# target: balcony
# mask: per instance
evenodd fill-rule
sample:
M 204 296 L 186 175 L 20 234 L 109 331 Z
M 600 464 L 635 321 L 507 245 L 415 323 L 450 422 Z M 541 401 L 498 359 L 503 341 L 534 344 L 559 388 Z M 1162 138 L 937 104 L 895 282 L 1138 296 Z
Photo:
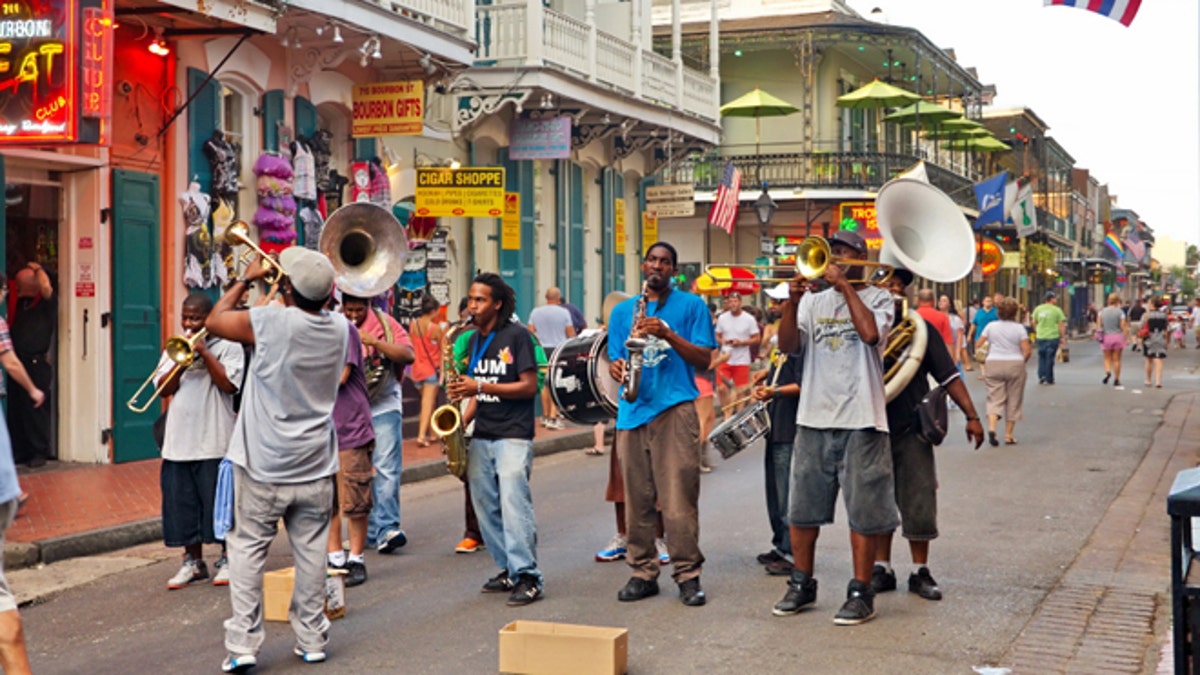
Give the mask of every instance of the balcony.
M 283 5 L 294 23 L 307 20 L 309 29 L 314 28 L 330 18 L 359 28 L 364 31 L 400 42 L 450 62 L 466 65 L 471 62 L 473 47 L 474 0 L 288 0 Z
M 679 66 L 670 59 L 604 32 L 587 22 L 545 7 L 538 1 L 517 3 L 476 6 L 477 68 L 549 68 L 630 98 L 690 116 L 711 124 L 719 122 L 718 82 L 705 74 Z
M 726 160 L 731 160 L 742 173 L 742 185 L 748 189 L 755 188 L 765 182 L 772 188 L 797 189 L 831 189 L 876 190 L 896 175 L 912 167 L 921 158 L 907 154 L 865 152 L 794 152 L 773 154 L 720 156 L 710 155 L 682 161 L 673 168 L 670 183 L 692 183 L 698 191 L 711 191 L 717 189 Z M 958 204 L 971 208 L 977 208 L 971 180 L 936 164 L 926 162 L 926 169 L 930 182 L 948 195 Z

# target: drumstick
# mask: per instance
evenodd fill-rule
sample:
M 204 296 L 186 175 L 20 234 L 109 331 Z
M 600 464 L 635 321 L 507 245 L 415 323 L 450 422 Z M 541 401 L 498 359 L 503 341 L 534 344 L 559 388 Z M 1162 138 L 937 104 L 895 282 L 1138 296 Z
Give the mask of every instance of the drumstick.
M 738 406 L 744 403 L 753 399 L 753 395 L 749 395 L 742 398 L 733 401 L 721 407 L 723 413 L 731 408 Z

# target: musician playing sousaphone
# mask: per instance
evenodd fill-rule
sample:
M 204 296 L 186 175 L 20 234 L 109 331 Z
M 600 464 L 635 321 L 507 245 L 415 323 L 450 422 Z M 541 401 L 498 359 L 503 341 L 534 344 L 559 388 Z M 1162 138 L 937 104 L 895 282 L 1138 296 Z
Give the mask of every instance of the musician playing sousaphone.
M 827 264 L 823 278 L 830 288 L 801 295 L 798 283 L 783 305 L 778 344 L 782 353 L 804 352 L 791 480 L 789 518 L 794 565 L 785 596 L 772 608 L 775 616 L 793 615 L 816 601 L 817 581 L 812 577 L 819 526 L 832 522 L 839 488 L 844 490 L 849 522 L 854 573 L 847 590 L 847 599 L 833 620 L 838 625 L 857 625 L 875 617 L 870 581 L 877 535 L 892 531 L 898 524 L 893 487 L 882 360 L 885 338 L 893 324 L 894 306 L 890 292 L 866 283 L 860 266 Z M 867 245 L 859 234 L 841 229 L 829 239 L 833 259 L 867 260 Z
M 698 296 L 670 287 L 677 270 L 677 251 L 669 243 L 658 242 L 648 247 L 642 265 L 644 293 L 618 304 L 610 316 L 608 345 L 611 375 L 620 382 L 626 379 L 627 360 L 631 355 L 625 338 L 634 338 L 640 342 L 640 376 L 636 381 L 636 397 L 629 395 L 632 382 L 627 381 L 619 398 L 615 442 L 625 484 L 627 545 L 627 560 L 633 575 L 617 596 L 623 602 L 637 601 L 658 594 L 659 560 L 655 546 L 656 502 L 661 508 L 668 550 L 682 603 L 694 607 L 707 602 L 699 580 L 703 558 L 698 545 L 698 503 L 700 478 L 698 420 L 694 401 L 699 394 L 694 382 L 694 368 L 707 368 L 716 340 L 708 308 Z

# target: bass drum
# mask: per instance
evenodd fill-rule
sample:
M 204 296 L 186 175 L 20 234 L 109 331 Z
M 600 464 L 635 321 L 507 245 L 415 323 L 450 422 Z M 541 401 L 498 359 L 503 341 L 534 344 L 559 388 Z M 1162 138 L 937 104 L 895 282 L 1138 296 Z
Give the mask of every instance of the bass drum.
M 590 425 L 612 419 L 616 416 L 620 384 L 609 375 L 610 360 L 607 353 L 607 332 L 601 332 L 592 335 L 572 338 L 562 343 L 555 348 L 548 364 L 548 380 L 546 384 L 549 388 L 552 400 L 562 416 L 577 424 Z

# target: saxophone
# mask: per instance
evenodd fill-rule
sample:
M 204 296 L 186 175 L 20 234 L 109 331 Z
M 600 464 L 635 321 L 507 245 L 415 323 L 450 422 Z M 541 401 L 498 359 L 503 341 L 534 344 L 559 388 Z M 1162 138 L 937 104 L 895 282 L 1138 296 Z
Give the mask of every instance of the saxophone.
M 647 346 L 647 339 L 631 327 L 630 335 L 624 344 L 629 354 L 625 371 L 623 399 L 631 403 L 637 399 L 639 393 L 643 359 L 643 353 Z M 638 299 L 632 321 L 632 326 L 636 326 L 639 320 L 645 318 L 647 301 L 646 294 L 646 283 L 643 282 L 641 294 Z
M 459 478 L 464 478 L 467 470 L 467 448 L 459 405 L 455 403 L 446 403 L 433 411 L 430 422 L 432 431 L 443 441 L 447 462 L 448 472 Z M 459 374 L 454 357 L 454 345 L 458 336 L 466 326 L 466 322 L 461 322 L 449 328 L 443 339 L 441 358 L 443 377 L 443 387 L 458 380 Z

